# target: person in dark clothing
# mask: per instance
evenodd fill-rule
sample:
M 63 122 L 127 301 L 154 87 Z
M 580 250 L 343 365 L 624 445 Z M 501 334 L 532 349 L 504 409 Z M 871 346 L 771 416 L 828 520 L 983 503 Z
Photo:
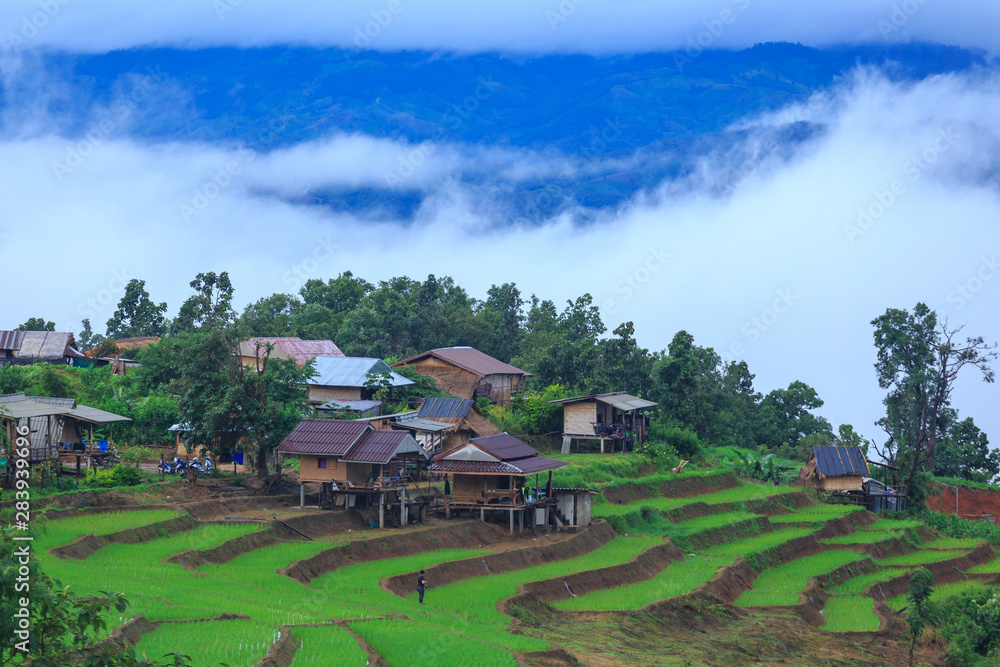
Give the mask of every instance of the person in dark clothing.
M 417 588 L 419 599 L 419 604 L 424 604 L 423 600 L 425 592 L 426 586 L 425 571 L 421 569 L 418 579 L 417 584 Z

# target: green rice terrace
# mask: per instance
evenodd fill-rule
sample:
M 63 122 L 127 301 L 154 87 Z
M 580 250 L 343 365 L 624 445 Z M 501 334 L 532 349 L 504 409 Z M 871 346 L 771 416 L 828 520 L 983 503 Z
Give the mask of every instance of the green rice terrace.
M 591 525 L 576 532 L 508 534 L 506 527 L 464 518 L 449 521 L 429 515 L 423 524 L 385 531 L 370 529 L 357 512 L 298 509 L 295 497 L 241 497 L 149 506 L 93 503 L 89 509 L 50 509 L 34 528 L 35 550 L 45 571 L 80 594 L 114 591 L 126 594 L 130 607 L 113 619 L 109 632 L 133 645 L 138 655 L 157 659 L 178 650 L 191 656 L 193 665 L 310 667 L 314 665 L 595 665 L 906 664 L 908 642 L 898 610 L 906 606 L 908 575 L 920 566 L 933 570 L 937 599 L 991 583 L 1000 574 L 1000 560 L 989 545 L 974 538 L 949 538 L 917 521 L 882 518 L 851 506 L 821 504 L 797 487 L 745 481 L 717 468 L 615 480 L 601 455 L 571 455 L 566 478 L 598 489 Z M 418 603 L 414 582 L 423 569 L 430 585 L 423 605 Z M 933 663 L 941 649 L 917 645 L 917 656 Z

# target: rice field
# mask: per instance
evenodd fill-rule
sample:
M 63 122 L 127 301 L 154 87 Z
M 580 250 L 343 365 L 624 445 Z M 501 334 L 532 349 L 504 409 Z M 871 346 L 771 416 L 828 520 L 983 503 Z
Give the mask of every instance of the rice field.
M 832 545 L 849 545 L 870 544 L 900 538 L 906 535 L 901 531 L 872 531 L 860 530 L 853 533 L 826 539 L 820 540 L 823 544 Z
M 870 586 L 890 580 L 894 578 L 908 574 L 910 570 L 895 568 L 887 568 L 869 573 L 862 574 L 847 580 L 840 584 L 827 589 L 829 593 L 837 595 L 857 595 L 865 592 Z
M 356 632 L 390 664 L 396 667 L 423 667 L 430 665 L 437 667 L 464 667 L 471 665 L 486 667 L 515 667 L 517 663 L 513 655 L 507 650 L 462 635 L 440 630 L 440 628 L 409 621 L 362 621 L 348 624 Z M 331 664 L 340 664 L 332 660 Z
M 341 665 L 345 667 L 365 667 L 368 663 L 368 657 L 351 634 L 344 628 L 338 625 L 311 627 L 295 627 L 291 633 L 302 641 L 302 645 L 296 653 L 290 667 L 328 667 L 332 664 Z
M 863 509 L 854 505 L 819 504 L 770 518 L 772 523 L 817 523 L 837 519 Z
M 822 612 L 826 620 L 820 629 L 832 632 L 873 632 L 878 630 L 880 622 L 878 617 L 874 610 L 874 601 L 870 598 L 853 595 L 837 596 L 829 598 Z
M 803 527 L 793 527 L 760 534 L 728 543 L 714 546 L 701 552 L 703 555 L 747 556 L 762 553 L 795 539 L 811 535 L 813 531 L 809 528 Z
M 923 549 L 949 550 L 960 549 L 974 549 L 982 541 L 977 538 L 967 538 L 944 537 L 922 544 L 920 548 Z
M 90 534 L 98 536 L 141 527 L 181 516 L 182 511 L 159 509 L 155 510 L 136 510 L 98 514 L 39 522 L 32 527 L 37 549 L 48 549 L 68 544 L 84 534 Z
M 1000 573 L 1000 558 L 979 565 L 969 570 L 972 573 L 978 573 L 993 574 Z
M 676 524 L 667 534 L 671 537 L 685 537 L 708 530 L 760 517 L 760 515 L 738 510 L 736 511 L 707 515 Z
M 659 511 L 667 511 L 698 502 L 703 502 L 710 505 L 753 500 L 791 493 L 799 490 L 793 487 L 746 483 L 742 486 L 713 493 L 690 496 L 682 498 L 671 498 L 663 497 L 643 499 L 629 504 L 617 505 L 609 503 L 595 504 L 592 511 L 595 517 L 615 516 L 629 513 L 644 507 L 650 507 Z
M 791 561 L 783 565 L 765 570 L 754 581 L 753 588 L 746 591 L 734 603 L 738 606 L 786 606 L 799 604 L 799 593 L 807 587 L 809 578 L 825 574 L 844 565 L 866 559 L 868 557 L 849 550 L 831 550 Z
M 223 663 L 233 666 L 255 664 L 263 658 L 272 643 L 277 640 L 279 632 L 276 628 L 255 621 L 238 619 L 226 621 L 175 623 L 163 624 L 154 631 L 144 635 L 135 649 L 137 656 L 159 659 L 178 650 L 191 656 L 193 665 L 219 665 Z
M 868 531 L 889 531 L 910 529 L 917 528 L 924 525 L 923 521 L 912 519 L 889 519 L 881 518 L 864 529 Z
M 934 584 L 930 600 L 938 602 L 962 593 L 979 588 L 983 586 L 981 582 L 975 579 L 966 580 L 966 581 L 944 584 Z M 907 606 L 909 602 L 906 594 L 893 597 L 887 601 L 887 605 L 892 609 L 898 611 Z
M 902 567 L 933 563 L 960 557 L 970 553 L 966 550 L 938 551 L 917 550 L 906 554 L 877 560 L 876 564 L 883 567 Z
M 558 609 L 570 611 L 611 611 L 634 610 L 655 602 L 691 592 L 700 585 L 710 580 L 721 567 L 731 565 L 736 559 L 732 557 L 694 555 L 674 562 L 651 579 L 643 582 L 590 592 L 573 598 L 553 602 L 552 606 Z

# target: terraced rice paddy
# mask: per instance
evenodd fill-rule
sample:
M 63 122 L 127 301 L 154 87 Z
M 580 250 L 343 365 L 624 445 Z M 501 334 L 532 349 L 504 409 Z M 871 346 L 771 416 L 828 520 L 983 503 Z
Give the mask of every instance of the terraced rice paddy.
M 159 660 L 165 655 L 174 653 L 181 645 L 196 665 L 217 665 L 224 663 L 231 665 L 252 665 L 261 660 L 271 645 L 279 636 L 276 628 L 254 621 L 238 619 L 224 622 L 202 623 L 197 622 L 163 624 L 154 631 L 143 636 L 136 648 L 137 655 Z
M 815 505 L 777 516 L 771 518 L 772 523 L 818 523 L 840 518 L 863 509 L 852 505 L 825 504 L 827 505 Z
M 887 568 L 881 570 L 856 576 L 849 579 L 838 585 L 828 588 L 828 592 L 837 595 L 855 595 L 863 593 L 871 586 L 908 574 L 909 570 L 894 568 Z
M 517 663 L 512 654 L 500 648 L 450 632 L 441 632 L 439 628 L 414 622 L 365 621 L 352 623 L 350 627 L 362 637 L 392 665 L 433 665 L 437 667 L 465 667 L 469 665 L 488 667 L 514 667 Z
M 829 598 L 823 610 L 825 621 L 821 629 L 831 632 L 873 632 L 878 630 L 880 621 L 874 610 L 874 604 L 872 598 L 850 595 L 844 596 L 836 596 Z
M 346 628 L 335 626 L 299 627 L 293 629 L 292 633 L 303 642 L 289 667 L 330 667 L 334 658 L 336 664 L 346 667 L 366 667 L 369 658 Z
M 841 566 L 868 558 L 851 550 L 830 550 L 795 560 L 780 566 L 768 569 L 761 573 L 754 582 L 753 588 L 745 592 L 736 602 L 736 606 L 784 606 L 799 604 L 799 593 L 806 588 L 809 578 L 828 573 Z
M 93 514 L 70 518 L 52 520 L 44 523 L 37 529 L 36 540 L 43 540 L 47 548 L 62 546 L 70 543 L 83 534 L 90 534 L 98 536 L 141 527 L 178 517 L 183 514 L 177 510 L 158 509 L 154 510 L 133 511 Z
M 969 572 L 974 573 L 995 574 L 1000 572 L 1000 558 L 979 565 L 969 570 Z
M 664 570 L 649 580 L 614 588 L 596 591 L 568 599 L 554 602 L 553 606 L 558 609 L 570 611 L 616 611 L 637 609 L 655 602 L 691 592 L 700 585 L 710 580 L 720 568 L 731 564 L 735 561 L 735 557 L 694 555 L 672 563 Z
M 972 590 L 982 587 L 982 583 L 974 578 L 970 580 L 952 583 L 934 585 L 930 600 L 934 601 L 938 601 Z M 887 601 L 887 605 L 892 609 L 898 611 L 909 604 L 907 595 L 903 594 L 893 597 Z
M 882 518 L 865 528 L 865 530 L 872 531 L 880 531 L 878 530 L 891 531 L 917 528 L 924 525 L 922 521 L 918 520 L 902 519 L 890 519 Z
M 748 483 L 741 486 L 710 494 L 696 495 L 680 498 L 671 498 L 663 497 L 643 499 L 634 503 L 619 505 L 605 503 L 594 506 L 592 512 L 595 517 L 602 517 L 620 515 L 635 511 L 643 507 L 650 507 L 659 511 L 667 511 L 698 502 L 703 502 L 709 505 L 738 502 L 761 499 L 798 491 L 792 487 Z
M 941 551 L 931 550 L 919 550 L 909 553 L 897 556 L 876 560 L 876 564 L 883 567 L 905 567 L 933 563 L 960 557 L 970 553 L 966 550 Z
M 965 538 L 943 537 L 921 545 L 921 549 L 938 549 L 943 550 L 966 549 L 974 549 L 981 541 L 977 538 Z
M 876 531 L 860 530 L 854 533 L 821 540 L 822 544 L 833 545 L 848 545 L 869 544 L 901 538 L 905 536 L 903 531 Z
M 728 543 L 717 545 L 703 551 L 704 555 L 748 556 L 762 553 L 793 540 L 811 535 L 813 531 L 809 528 L 801 527 L 792 527 L 770 532 L 762 533 L 757 535 Z

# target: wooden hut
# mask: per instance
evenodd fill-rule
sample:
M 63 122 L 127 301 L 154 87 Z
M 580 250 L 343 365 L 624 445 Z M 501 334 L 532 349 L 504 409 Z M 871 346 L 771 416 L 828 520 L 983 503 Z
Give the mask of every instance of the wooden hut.
M 315 405 L 323 404 L 333 401 L 363 401 L 372 400 L 376 390 L 367 384 L 371 375 L 387 373 L 391 389 L 416 384 L 412 381 L 396 373 L 381 359 L 361 357 L 348 357 L 342 356 L 319 356 L 315 358 L 316 372 L 309 382 L 309 402 Z
M 799 478 L 803 484 L 821 491 L 861 491 L 864 478 L 870 475 L 869 469 L 864 452 L 858 447 L 832 446 L 819 446 L 812 449 L 806 464 L 800 471 Z
M 401 525 L 406 525 L 408 516 L 406 491 L 410 472 L 428 457 L 409 432 L 377 430 L 368 422 L 359 420 L 303 419 L 279 445 L 277 452 L 299 457 L 300 505 L 304 505 L 305 483 L 320 484 L 320 506 L 336 507 L 338 499 L 342 497 L 344 508 L 359 506 L 359 499 L 367 506 L 379 506 L 379 527 L 385 526 L 385 509 L 387 504 L 397 504 L 403 508 L 400 514 Z
M 450 518 L 452 513 L 467 510 L 479 513 L 481 519 L 486 521 L 486 513 L 509 513 L 510 533 L 514 532 L 515 517 L 519 517 L 522 532 L 527 510 L 529 521 L 535 526 L 548 524 L 550 510 L 556 502 L 552 495 L 551 471 L 567 466 L 564 462 L 539 456 L 538 451 L 505 432 L 492 436 L 472 439 L 435 457 L 428 467 L 429 471 L 445 474 L 448 478 L 445 502 L 446 518 Z M 540 484 L 539 474 L 549 472 L 547 483 Z
M 582 440 L 599 440 L 601 453 L 606 452 L 606 444 L 610 445 L 610 451 L 628 451 L 645 441 L 648 431 L 648 416 L 644 414 L 647 409 L 655 407 L 656 403 L 621 392 L 617 392 L 550 401 L 554 404 L 562 405 L 564 410 L 564 421 L 562 453 L 569 453 L 573 440 Z
M 28 365 L 38 362 L 66 365 L 72 365 L 75 360 L 87 358 L 76 347 L 74 334 L 67 332 L 31 331 L 20 332 L 0 331 L 0 343 L 4 349 L 0 349 L 0 361 Z
M 392 366 L 412 366 L 420 373 L 434 378 L 438 388 L 454 397 L 465 399 L 474 399 L 485 397 L 500 405 L 509 406 L 512 395 L 523 393 L 525 380 L 531 374 L 470 347 L 449 347 L 435 349 L 401 360 Z

